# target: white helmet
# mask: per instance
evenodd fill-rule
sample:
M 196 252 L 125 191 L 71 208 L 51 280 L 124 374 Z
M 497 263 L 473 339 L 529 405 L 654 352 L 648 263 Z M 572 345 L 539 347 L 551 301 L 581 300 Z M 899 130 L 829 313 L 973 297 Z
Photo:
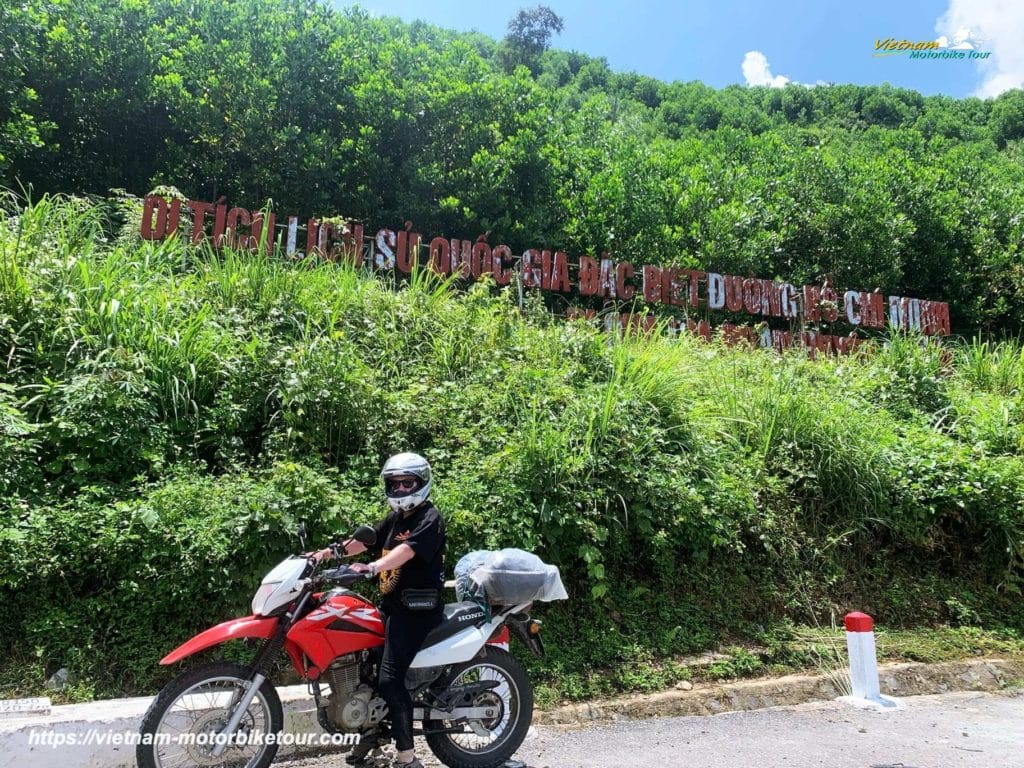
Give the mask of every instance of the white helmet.
M 421 455 L 406 452 L 395 455 L 388 459 L 383 468 L 381 475 L 385 488 L 385 493 L 389 504 L 394 511 L 405 512 L 417 507 L 428 498 L 432 487 L 432 473 L 429 463 Z M 393 478 L 408 476 L 416 478 L 416 482 L 412 488 L 399 488 L 389 481 Z

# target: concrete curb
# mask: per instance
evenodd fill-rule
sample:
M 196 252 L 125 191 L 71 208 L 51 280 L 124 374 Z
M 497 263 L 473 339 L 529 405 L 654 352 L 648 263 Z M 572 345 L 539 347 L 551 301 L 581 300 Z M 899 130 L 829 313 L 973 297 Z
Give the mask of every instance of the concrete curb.
M 676 690 L 643 696 L 629 696 L 535 712 L 535 725 L 581 725 L 593 722 L 665 716 L 706 715 L 833 699 L 843 694 L 836 677 L 795 675 L 725 684 L 697 684 L 691 691 Z M 58 764 L 63 768 L 134 768 L 136 747 L 106 743 L 67 745 L 55 748 L 43 744 L 31 745 L 28 737 L 34 731 L 81 738 L 91 730 L 120 734 L 135 734 L 152 698 L 143 697 L 53 707 L 50 714 L 0 719 L 0 768 Z M 882 693 L 897 697 L 958 691 L 995 691 L 1024 678 L 1024 659 L 981 659 L 937 664 L 899 664 L 883 666 L 879 670 Z M 313 704 L 303 685 L 278 688 L 285 711 L 285 732 L 293 734 L 320 734 Z M 322 754 L 333 749 L 317 745 L 288 745 L 280 748 L 277 760 Z
M 664 716 L 710 715 L 731 711 L 740 711 L 836 699 L 844 694 L 839 681 L 849 674 L 844 671 L 838 676 L 794 675 L 771 679 L 763 679 L 724 684 L 697 684 L 690 690 L 675 690 L 640 696 L 628 696 L 567 706 L 535 714 L 535 724 L 552 725 L 581 725 L 589 723 Z M 1005 688 L 1010 682 L 1024 680 L 1024 659 L 980 659 L 936 664 L 910 663 L 884 665 L 879 668 L 880 687 L 883 694 L 896 697 L 963 691 L 993 691 Z

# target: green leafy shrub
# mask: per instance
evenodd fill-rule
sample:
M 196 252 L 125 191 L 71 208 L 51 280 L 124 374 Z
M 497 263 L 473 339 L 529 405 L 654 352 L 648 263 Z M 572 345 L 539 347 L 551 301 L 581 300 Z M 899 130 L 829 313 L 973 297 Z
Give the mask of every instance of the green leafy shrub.
M 482 283 L 460 293 L 455 282 L 418 273 L 392 287 L 350 266 L 190 248 L 176 239 L 156 246 L 104 239 L 104 216 L 79 202 L 48 199 L 0 222 L 0 243 L 18 258 L 1 285 L 8 378 L 0 386 L 0 615 L 15 671 L 0 672 L 8 690 L 30 691 L 48 671 L 68 665 L 79 677 L 82 695 L 152 691 L 168 673 L 156 663 L 170 648 L 210 624 L 245 612 L 258 580 L 273 563 L 297 549 L 296 521 L 310 521 L 315 545 L 384 513 L 378 475 L 382 460 L 397 450 L 419 450 L 436 468 L 436 500 L 448 519 L 448 568 L 471 548 L 528 548 L 561 567 L 570 601 L 542 607 L 550 657 L 527 663 L 549 698 L 603 695 L 622 688 L 654 689 L 680 678 L 674 657 L 771 635 L 773 628 L 858 608 L 872 611 L 881 626 L 949 623 L 1024 628 L 1019 596 L 1024 544 L 1024 473 L 1016 433 L 1020 410 L 1018 347 L 970 342 L 941 350 L 898 336 L 855 357 L 810 361 L 803 355 L 743 350 L 657 332 L 642 336 L 612 337 L 582 322 L 557 323 L 535 297 L 520 311 L 510 292 Z M 784 648 L 763 658 L 737 653 L 710 674 L 729 678 L 789 662 Z

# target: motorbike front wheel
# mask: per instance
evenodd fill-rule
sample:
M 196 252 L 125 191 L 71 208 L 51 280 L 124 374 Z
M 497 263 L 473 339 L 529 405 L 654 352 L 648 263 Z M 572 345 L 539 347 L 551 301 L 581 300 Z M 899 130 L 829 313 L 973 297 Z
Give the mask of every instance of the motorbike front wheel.
M 447 688 L 482 681 L 495 681 L 497 685 L 479 693 L 471 706 L 493 706 L 497 713 L 494 718 L 472 722 L 468 731 L 460 733 L 429 733 L 433 730 L 457 727 L 453 722 L 442 720 L 428 720 L 424 722 L 427 743 L 438 759 L 450 768 L 495 768 L 504 764 L 522 744 L 532 721 L 533 707 L 533 693 L 531 684 L 522 666 L 509 652 L 487 645 L 484 655 L 453 667 L 450 673 L 439 683 L 438 688 Z
M 213 662 L 186 670 L 167 684 L 156 697 L 145 715 L 140 729 L 141 737 L 136 753 L 138 768 L 192 768 L 196 766 L 223 768 L 266 768 L 274 759 L 279 745 L 261 737 L 280 733 L 283 727 L 282 704 L 273 686 L 267 679 L 263 682 L 243 716 L 235 734 L 222 754 L 215 756 L 216 736 L 227 722 L 236 703 L 245 691 L 252 670 L 241 665 L 228 662 Z

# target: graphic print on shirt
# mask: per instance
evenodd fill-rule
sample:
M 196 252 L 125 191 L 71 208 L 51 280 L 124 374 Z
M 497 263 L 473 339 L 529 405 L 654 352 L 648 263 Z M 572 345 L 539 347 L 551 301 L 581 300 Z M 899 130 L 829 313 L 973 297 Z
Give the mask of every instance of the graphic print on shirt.
M 380 590 L 382 594 L 389 594 L 396 588 L 401 570 L 401 566 L 395 569 L 380 572 Z M 399 544 L 410 537 L 412 531 L 405 531 L 395 535 L 393 540 L 395 545 Z M 388 555 L 391 549 L 382 549 L 382 558 Z

